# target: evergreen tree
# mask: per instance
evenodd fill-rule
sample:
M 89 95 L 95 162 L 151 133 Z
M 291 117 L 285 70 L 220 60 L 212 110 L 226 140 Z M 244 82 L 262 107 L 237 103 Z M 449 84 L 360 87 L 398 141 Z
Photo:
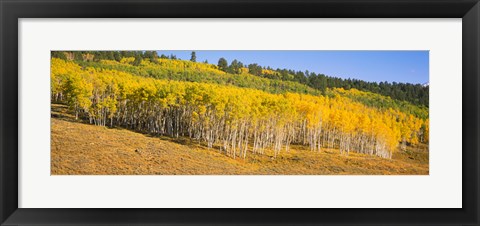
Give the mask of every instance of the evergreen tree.
M 261 76 L 262 74 L 262 67 L 259 65 L 255 63 L 254 64 L 250 64 L 248 65 L 249 73 L 254 75 Z
M 226 72 L 228 68 L 228 63 L 226 59 L 222 57 L 222 58 L 219 59 L 218 64 L 219 69 Z
M 112 51 L 105 51 L 105 59 L 110 60 L 115 60 L 114 52 Z
M 194 50 L 193 52 L 192 50 L 191 55 L 190 61 L 195 62 L 196 62 L 196 54 Z
M 54 58 L 58 58 L 63 60 L 67 60 L 65 53 L 60 51 L 51 51 L 51 57 Z
M 120 52 L 116 51 L 112 54 L 114 55 L 114 59 L 119 62 L 121 61 L 122 57 Z
M 158 55 L 159 54 L 155 51 L 145 51 L 143 54 L 143 59 L 148 59 L 151 61 L 149 62 L 157 63 Z
M 231 63 L 229 67 L 228 68 L 227 72 L 229 73 L 236 74 L 240 74 L 241 70 L 239 69 L 241 69 L 239 61 L 238 62 L 235 58 Z
M 76 51 L 72 53 L 75 55 L 74 56 L 74 60 L 77 61 L 83 61 L 83 52 L 81 51 Z
M 133 61 L 132 65 L 137 66 L 139 66 L 141 64 L 142 60 L 143 59 L 139 56 L 136 56 L 134 61 Z

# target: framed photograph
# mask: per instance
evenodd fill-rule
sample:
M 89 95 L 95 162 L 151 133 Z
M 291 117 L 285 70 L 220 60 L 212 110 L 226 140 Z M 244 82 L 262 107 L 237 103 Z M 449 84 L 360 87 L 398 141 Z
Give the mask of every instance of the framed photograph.
M 480 6 L 477 0 L 461 1 L 392 1 L 388 0 L 368 1 L 214 1 L 97 1 L 71 0 L 5 1 L 0 4 L 1 19 L 0 166 L 0 225 L 114 225 L 173 225 L 240 225 L 478 225 L 478 150 Z

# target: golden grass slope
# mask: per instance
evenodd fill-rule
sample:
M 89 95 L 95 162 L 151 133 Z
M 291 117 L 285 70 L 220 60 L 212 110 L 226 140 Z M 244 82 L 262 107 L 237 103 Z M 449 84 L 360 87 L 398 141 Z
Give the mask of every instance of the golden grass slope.
M 338 150 L 326 149 L 319 153 L 309 151 L 294 145 L 290 151 L 284 153 L 276 159 L 271 158 L 274 153 L 268 153 L 262 156 L 258 155 L 250 155 L 244 160 L 239 158 L 233 159 L 214 149 L 208 149 L 203 146 L 186 139 L 174 142 L 167 137 L 153 137 L 123 129 L 109 128 L 85 124 L 75 121 L 73 116 L 65 113 L 65 109 L 52 112 L 51 127 L 51 175 L 58 175 L 332 175 L 365 175 L 369 174 L 386 175 L 390 174 L 405 175 L 429 175 L 428 156 L 428 151 L 416 150 L 401 151 L 395 152 L 392 159 L 388 159 L 360 154 L 352 153 L 348 156 L 340 155 Z

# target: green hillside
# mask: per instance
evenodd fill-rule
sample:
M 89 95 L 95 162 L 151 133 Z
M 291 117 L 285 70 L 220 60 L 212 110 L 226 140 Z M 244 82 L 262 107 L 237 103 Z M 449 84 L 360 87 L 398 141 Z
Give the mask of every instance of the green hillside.
M 152 62 L 148 59 L 143 60 L 138 65 L 134 65 L 134 58 L 125 58 L 119 62 L 114 60 L 86 61 L 75 61 L 84 68 L 90 67 L 100 69 L 120 71 L 144 77 L 148 77 L 160 79 L 227 85 L 260 90 L 275 94 L 279 94 L 288 92 L 317 95 L 327 95 L 332 97 L 338 95 L 345 97 L 368 106 L 383 109 L 394 109 L 424 119 L 428 118 L 428 107 L 421 105 L 415 105 L 407 101 L 396 100 L 376 93 L 361 91 L 354 89 L 346 90 L 342 88 L 327 88 L 323 91 L 315 89 L 303 84 L 296 82 L 265 78 L 250 74 L 248 69 L 244 68 L 239 74 L 225 72 L 219 69 L 217 65 L 174 59 L 158 59 Z M 270 70 L 264 70 L 264 73 L 276 74 Z

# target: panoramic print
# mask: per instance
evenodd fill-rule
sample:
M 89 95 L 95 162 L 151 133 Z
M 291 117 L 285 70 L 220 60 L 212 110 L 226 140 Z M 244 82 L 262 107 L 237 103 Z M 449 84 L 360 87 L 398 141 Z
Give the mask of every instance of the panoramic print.
M 146 51 L 51 51 L 51 175 L 429 175 L 429 51 L 335 51 L 305 50 L 291 51 L 241 50 L 150 50 Z

